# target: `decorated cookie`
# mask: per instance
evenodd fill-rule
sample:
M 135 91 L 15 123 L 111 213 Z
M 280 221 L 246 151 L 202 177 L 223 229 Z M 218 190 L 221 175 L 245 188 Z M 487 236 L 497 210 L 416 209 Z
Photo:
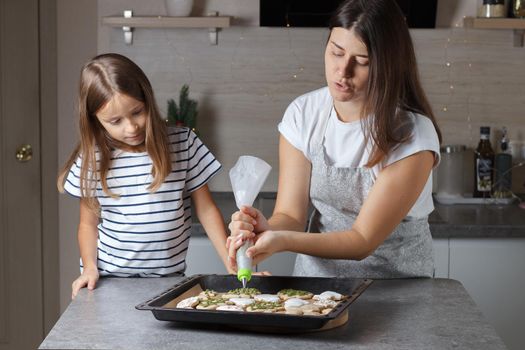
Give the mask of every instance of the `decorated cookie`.
M 254 295 L 253 299 L 254 298 L 257 301 L 272 302 L 276 303 L 281 301 L 281 300 L 278 295 L 272 294 L 260 294 L 258 295 Z
M 177 304 L 176 306 L 177 308 L 190 309 L 194 308 L 199 302 L 199 301 L 198 297 L 191 297 L 184 299 Z
M 237 306 L 241 307 L 245 307 L 255 302 L 255 299 L 247 298 L 230 298 L 229 301 L 233 303 Z
M 284 302 L 284 306 L 287 310 L 291 308 L 299 308 L 304 305 L 309 304 L 309 302 L 304 300 L 305 299 L 293 298 L 289 298 Z
M 309 292 L 301 290 L 291 289 L 283 289 L 278 292 L 279 297 L 284 300 L 291 298 L 307 299 L 311 299 L 313 296 L 313 294 Z
M 325 291 L 319 295 L 314 297 L 314 300 L 321 299 L 326 299 L 338 301 L 342 300 L 343 296 L 342 294 L 336 292 L 330 291 Z
M 217 311 L 243 311 L 243 308 L 239 306 L 235 305 L 221 305 L 216 308 Z

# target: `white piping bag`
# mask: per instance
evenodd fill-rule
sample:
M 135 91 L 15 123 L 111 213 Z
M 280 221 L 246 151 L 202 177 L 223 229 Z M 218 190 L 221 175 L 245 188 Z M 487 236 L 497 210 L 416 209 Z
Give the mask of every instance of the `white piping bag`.
M 249 206 L 253 206 L 253 203 L 260 191 L 267 177 L 271 170 L 271 166 L 263 160 L 252 156 L 241 156 L 229 172 L 230 179 L 237 207 L 240 209 L 242 205 Z M 246 256 L 246 250 L 253 245 L 252 241 L 248 240 L 237 250 L 236 257 L 238 268 L 237 276 L 238 280 L 242 282 L 244 289 L 247 283 L 251 278 L 252 270 L 252 259 Z

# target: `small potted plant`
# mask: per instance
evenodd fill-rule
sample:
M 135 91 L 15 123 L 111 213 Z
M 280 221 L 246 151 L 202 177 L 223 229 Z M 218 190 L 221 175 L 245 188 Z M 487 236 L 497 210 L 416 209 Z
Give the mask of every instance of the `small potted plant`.
M 168 102 L 167 120 L 168 124 L 178 126 L 184 126 L 189 128 L 195 131 L 196 126 L 197 106 L 197 101 L 189 98 L 189 86 L 186 84 L 184 84 L 181 89 L 179 97 L 179 101 L 178 106 L 174 99 L 169 99 Z

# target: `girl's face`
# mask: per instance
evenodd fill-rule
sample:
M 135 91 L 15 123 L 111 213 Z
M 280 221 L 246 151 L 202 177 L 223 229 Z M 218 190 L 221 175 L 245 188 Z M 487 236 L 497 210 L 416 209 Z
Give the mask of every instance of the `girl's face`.
M 334 100 L 340 102 L 363 102 L 365 98 L 369 74 L 369 60 L 367 48 L 358 36 L 356 36 L 353 29 L 349 30 L 341 27 L 337 27 L 332 29 L 325 51 L 325 72 L 328 88 Z
M 143 144 L 145 140 L 145 129 L 148 116 L 144 103 L 124 94 L 119 93 L 115 93 L 113 97 L 101 108 L 96 113 L 96 117 L 111 137 L 111 138 L 124 144 L 133 147 L 139 146 Z

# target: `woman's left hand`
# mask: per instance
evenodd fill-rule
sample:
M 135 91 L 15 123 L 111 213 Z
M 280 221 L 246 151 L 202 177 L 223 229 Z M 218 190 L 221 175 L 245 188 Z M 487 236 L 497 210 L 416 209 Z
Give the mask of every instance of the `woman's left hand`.
M 284 250 L 284 236 L 282 231 L 274 231 L 268 230 L 257 235 L 255 239 L 254 245 L 246 250 L 246 255 L 252 259 L 254 265 L 264 260 L 273 254 Z

